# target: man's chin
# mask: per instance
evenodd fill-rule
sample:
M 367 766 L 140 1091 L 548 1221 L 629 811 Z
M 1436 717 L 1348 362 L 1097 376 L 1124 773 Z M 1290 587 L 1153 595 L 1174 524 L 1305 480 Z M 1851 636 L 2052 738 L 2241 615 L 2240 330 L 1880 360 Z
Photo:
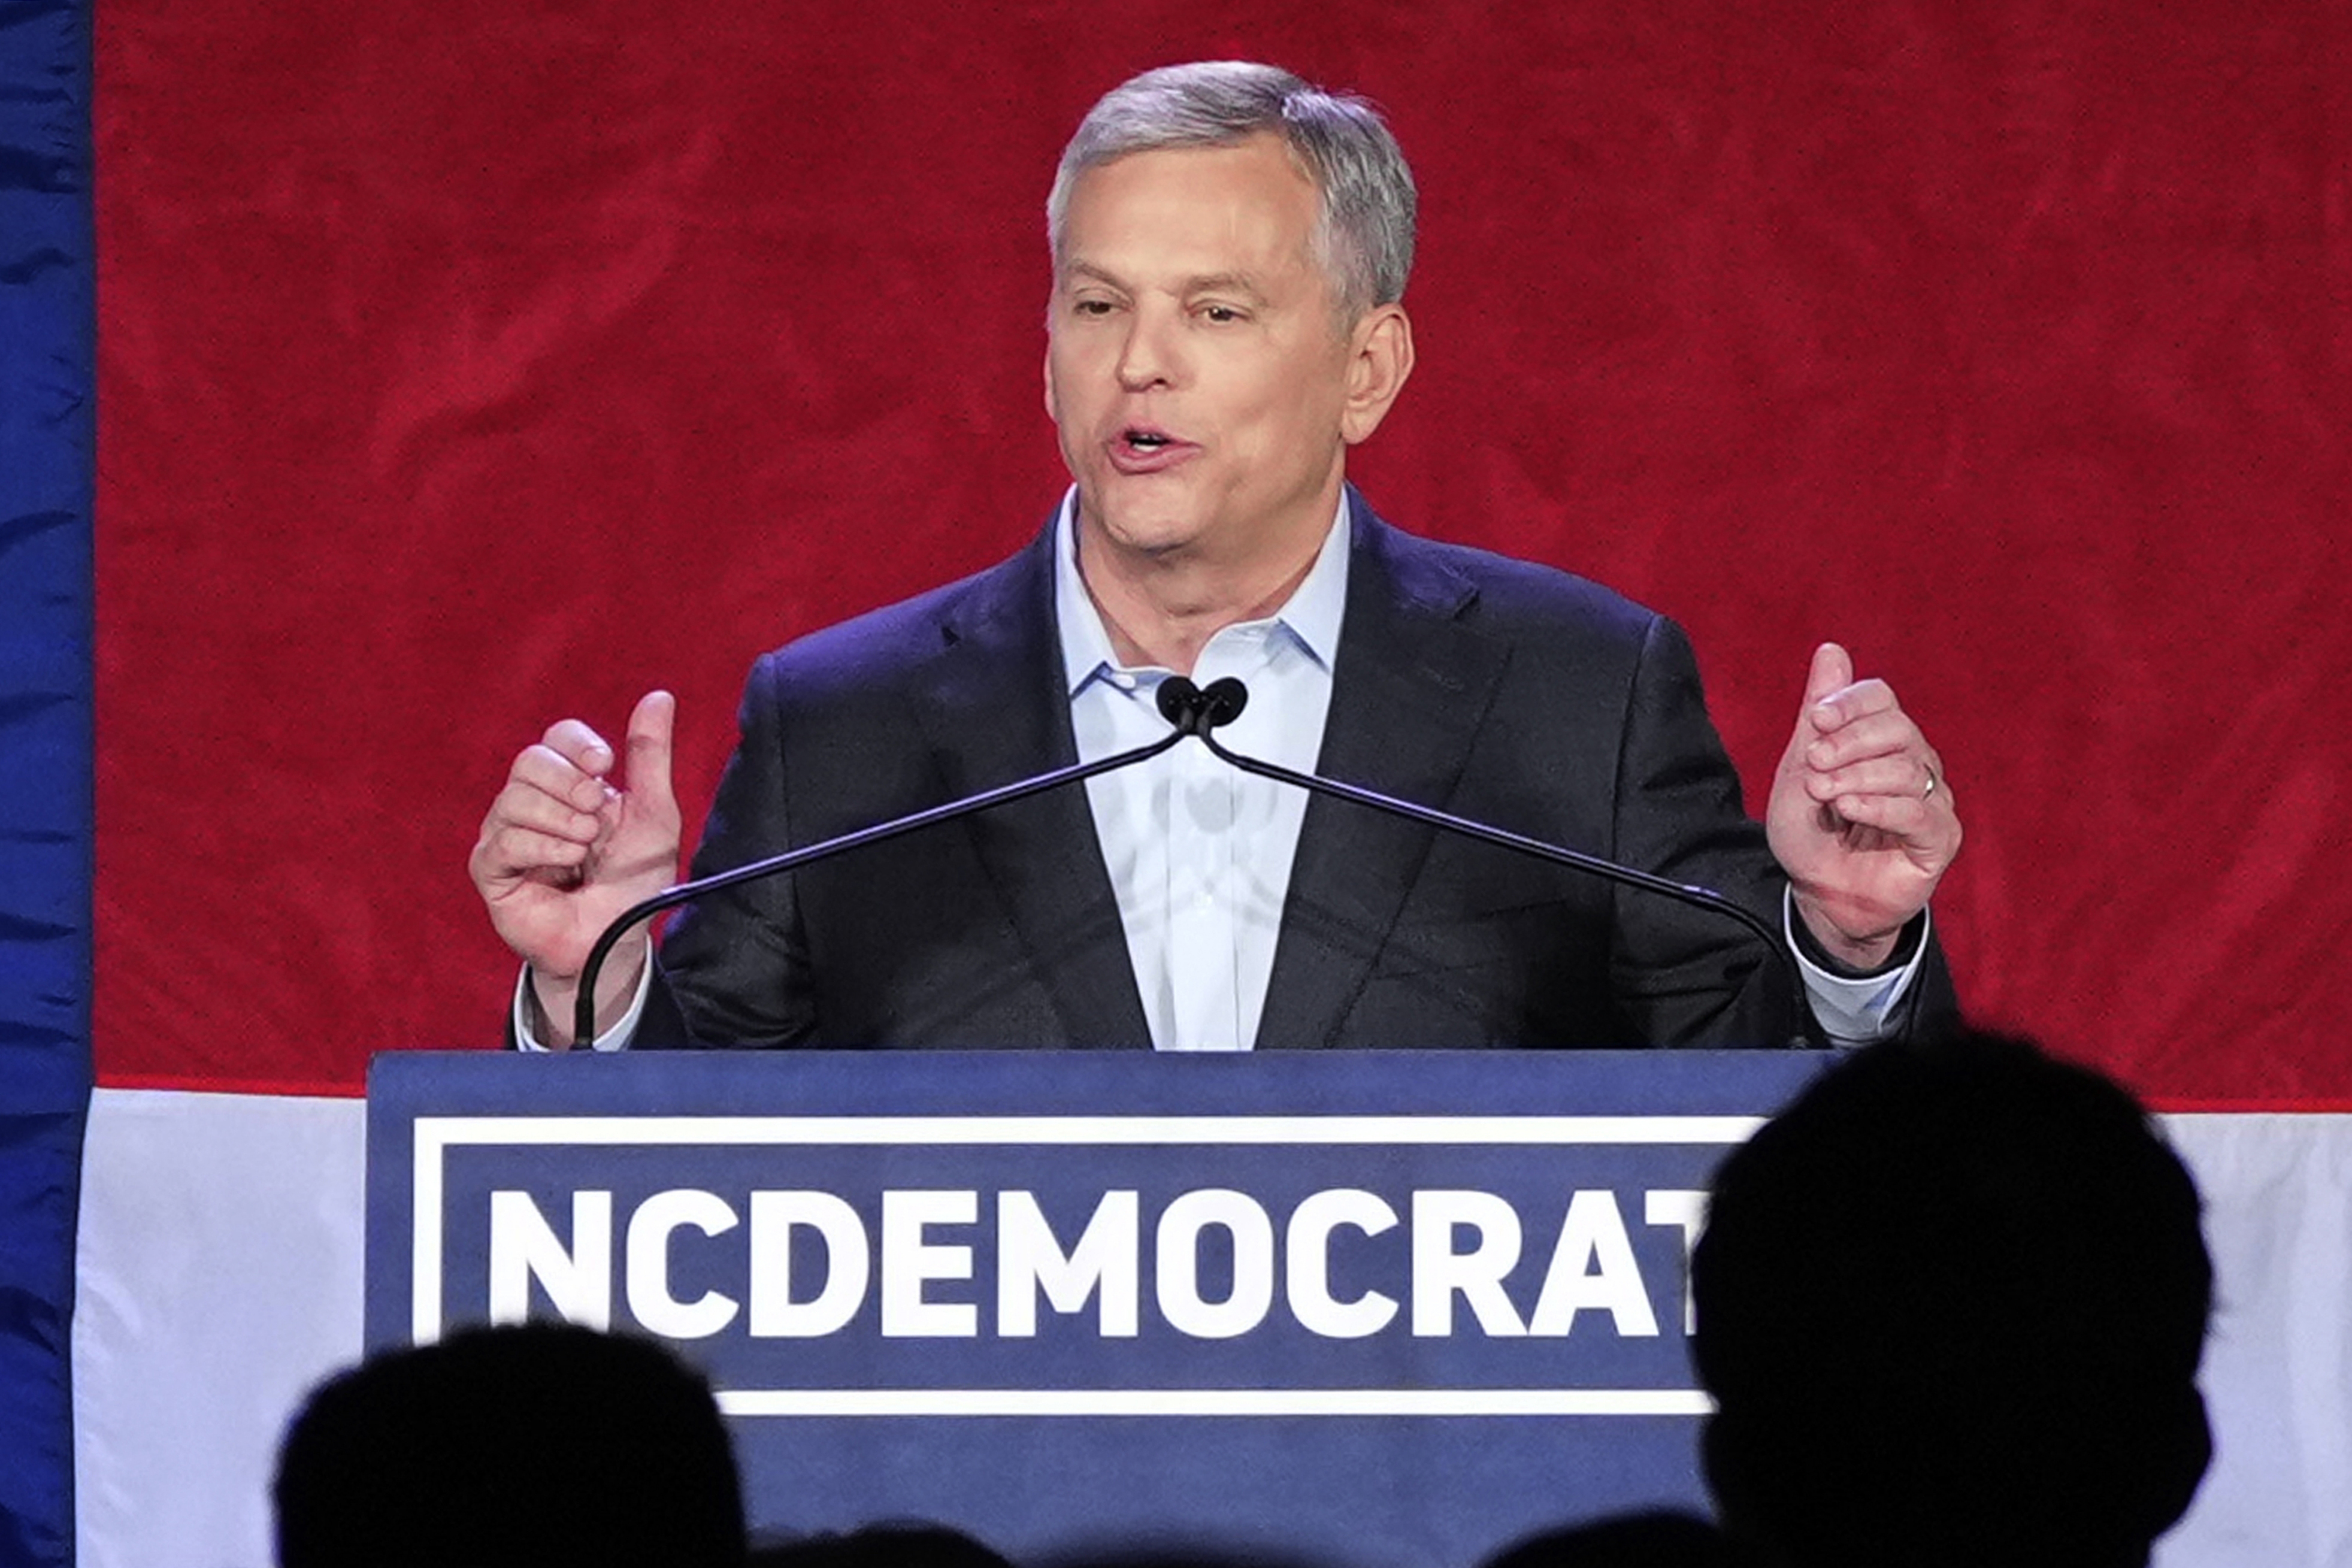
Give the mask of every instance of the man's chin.
M 1105 539 L 1115 550 L 1155 560 L 1181 554 L 1199 540 L 1202 523 L 1187 510 L 1119 505 L 1093 510 L 1081 499 L 1081 522 L 1091 521 L 1093 526 L 1081 531 Z

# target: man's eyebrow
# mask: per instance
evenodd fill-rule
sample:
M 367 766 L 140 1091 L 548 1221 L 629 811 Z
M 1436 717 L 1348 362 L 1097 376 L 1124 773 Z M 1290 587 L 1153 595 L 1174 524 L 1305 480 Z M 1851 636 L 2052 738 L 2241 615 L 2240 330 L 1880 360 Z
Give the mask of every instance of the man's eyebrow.
M 1267 297 L 1253 274 L 1233 271 L 1192 276 L 1182 280 L 1180 292 L 1187 298 L 1204 293 L 1231 293 L 1244 296 L 1255 303 L 1265 303 Z M 1060 282 L 1064 285 L 1079 279 L 1096 281 L 1127 293 L 1134 291 L 1134 286 L 1108 270 L 1082 260 L 1066 261 L 1060 270 Z
M 1254 302 L 1264 303 L 1266 297 L 1253 275 L 1244 272 L 1224 272 L 1196 277 L 1187 280 L 1183 290 L 1188 296 L 1204 293 L 1233 293 L 1245 296 Z
M 1124 280 L 1108 271 L 1085 261 L 1066 261 L 1059 269 L 1057 283 L 1066 284 L 1076 279 L 1084 278 L 1125 291 L 1129 287 Z

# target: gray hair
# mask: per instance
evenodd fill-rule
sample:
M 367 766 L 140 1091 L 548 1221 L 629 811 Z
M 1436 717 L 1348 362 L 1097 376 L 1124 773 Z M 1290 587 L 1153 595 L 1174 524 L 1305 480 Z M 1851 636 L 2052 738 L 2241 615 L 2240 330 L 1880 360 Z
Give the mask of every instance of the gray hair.
M 1089 110 L 1063 153 L 1047 203 L 1049 245 L 1057 269 L 1061 263 L 1069 202 L 1080 174 L 1130 153 L 1164 149 L 1229 146 L 1260 134 L 1276 135 L 1319 192 L 1321 211 L 1313 239 L 1315 258 L 1331 275 L 1345 319 L 1401 300 L 1412 262 L 1417 204 L 1414 184 L 1401 150 L 1378 112 L 1360 97 L 1328 94 L 1285 69 L 1252 62 L 1217 61 L 1171 66 L 1139 75 L 1107 94 Z

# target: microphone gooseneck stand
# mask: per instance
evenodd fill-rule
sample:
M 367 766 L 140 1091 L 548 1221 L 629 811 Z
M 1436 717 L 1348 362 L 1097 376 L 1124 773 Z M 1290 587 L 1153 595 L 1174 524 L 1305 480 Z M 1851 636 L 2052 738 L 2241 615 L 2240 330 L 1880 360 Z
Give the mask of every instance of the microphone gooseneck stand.
M 1464 836 L 1738 920 L 1757 935 L 1790 971 L 1791 987 L 1801 988 L 1781 935 L 1754 912 L 1713 889 L 1689 885 L 1358 786 L 1299 772 L 1229 751 L 1212 732 L 1238 717 L 1247 705 L 1248 690 L 1239 679 L 1224 677 L 1202 689 L 1184 677 L 1170 676 L 1158 688 L 1157 705 L 1171 730 L 1154 742 L 1092 762 L 1079 763 L 664 889 L 625 910 L 600 933 L 583 966 L 574 1007 L 573 1041 L 587 1044 L 595 1038 L 595 989 L 602 969 L 621 937 L 644 920 L 710 892 L 797 869 L 858 847 L 971 815 L 1162 755 L 1187 737 L 1198 737 L 1217 758 L 1244 772 Z M 1791 1037 L 1807 1044 L 1801 1029 Z
M 713 891 L 799 868 L 842 853 L 1022 799 L 1149 760 L 1171 749 L 1189 735 L 1202 731 L 1180 723 L 1159 740 L 1112 756 L 1070 765 L 697 879 L 678 883 L 625 910 L 598 936 L 583 968 L 573 1017 L 573 1043 L 592 1043 L 595 1037 L 595 983 L 613 948 L 628 930 L 654 915 Z
M 1213 755 L 1241 771 L 1488 843 L 1734 919 L 1759 937 L 1785 970 L 1792 997 L 1802 994 L 1802 983 L 1783 935 L 1750 909 L 1711 889 L 1679 882 L 1615 862 L 1316 774 L 1303 773 L 1234 752 L 1222 744 L 1211 731 L 1238 717 L 1247 705 L 1248 690 L 1241 680 L 1226 676 L 1200 689 L 1180 677 L 1164 681 L 1160 689 L 1160 710 L 1184 733 L 1196 734 Z M 1801 1026 L 1790 1031 L 1790 1043 L 1800 1047 L 1814 1044 Z

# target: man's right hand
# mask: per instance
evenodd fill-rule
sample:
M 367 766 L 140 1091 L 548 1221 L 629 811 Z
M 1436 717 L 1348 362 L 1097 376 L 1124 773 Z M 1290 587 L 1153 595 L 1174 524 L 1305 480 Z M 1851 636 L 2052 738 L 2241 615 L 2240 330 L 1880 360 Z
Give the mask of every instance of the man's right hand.
M 468 868 L 500 937 L 529 964 L 551 1047 L 569 1047 L 578 978 L 597 936 L 623 911 L 674 881 L 680 850 L 681 819 L 670 783 L 675 699 L 658 689 L 639 700 L 628 721 L 624 773 L 615 785 L 614 749 L 583 722 L 567 719 L 551 726 L 541 742 L 520 753 L 486 817 Z M 599 1031 L 623 1013 L 647 956 L 648 936 L 641 926 L 616 947 L 599 980 Z

